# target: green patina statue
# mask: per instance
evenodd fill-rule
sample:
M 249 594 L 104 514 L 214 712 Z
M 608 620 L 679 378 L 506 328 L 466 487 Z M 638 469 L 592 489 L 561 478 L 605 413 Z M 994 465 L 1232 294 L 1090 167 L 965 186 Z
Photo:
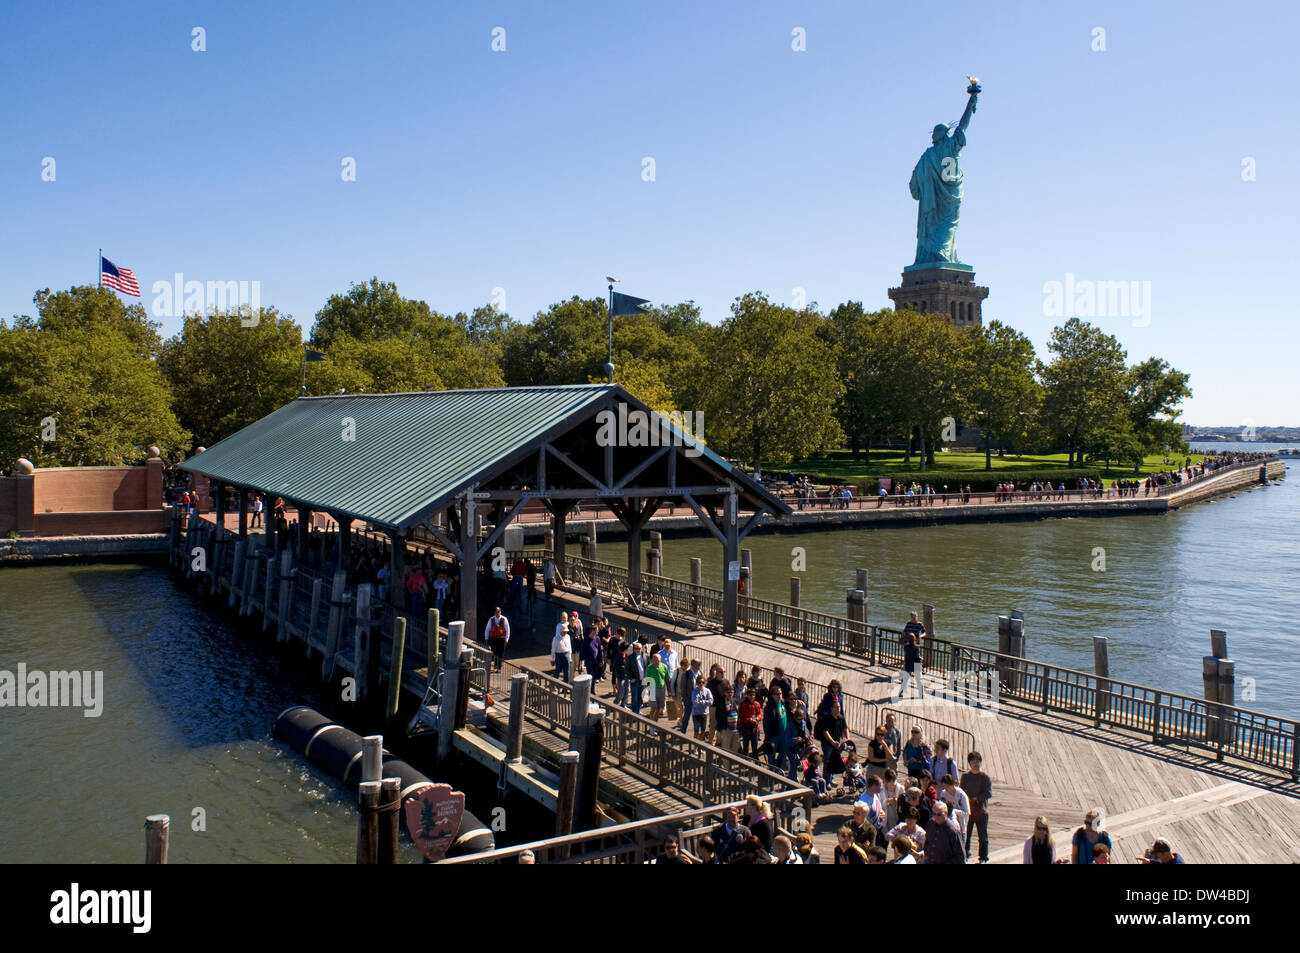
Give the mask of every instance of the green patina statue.
M 955 237 L 962 195 L 962 174 L 958 164 L 958 155 L 966 143 L 965 131 L 976 108 L 977 97 L 981 89 L 976 78 L 969 77 L 969 100 L 963 115 L 950 135 L 948 125 L 936 125 L 931 136 L 933 144 L 922 156 L 915 167 L 910 180 L 911 196 L 919 202 L 916 259 L 911 268 L 961 265 L 955 253 Z

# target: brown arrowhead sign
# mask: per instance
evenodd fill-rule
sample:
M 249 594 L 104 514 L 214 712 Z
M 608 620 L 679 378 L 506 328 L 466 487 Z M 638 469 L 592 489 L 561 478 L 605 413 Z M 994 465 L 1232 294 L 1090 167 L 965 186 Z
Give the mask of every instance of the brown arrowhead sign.
M 405 801 L 404 808 L 407 830 L 427 861 L 433 862 L 442 859 L 451 845 L 460 827 L 465 803 L 465 796 L 462 792 L 454 791 L 449 784 L 432 784 Z

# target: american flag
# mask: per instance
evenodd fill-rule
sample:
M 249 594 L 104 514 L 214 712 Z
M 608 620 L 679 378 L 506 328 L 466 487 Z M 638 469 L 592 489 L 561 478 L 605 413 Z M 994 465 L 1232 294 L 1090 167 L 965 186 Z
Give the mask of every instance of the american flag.
M 101 255 L 101 283 L 124 294 L 136 297 L 141 297 L 139 283 L 131 270 L 125 267 L 119 268 Z

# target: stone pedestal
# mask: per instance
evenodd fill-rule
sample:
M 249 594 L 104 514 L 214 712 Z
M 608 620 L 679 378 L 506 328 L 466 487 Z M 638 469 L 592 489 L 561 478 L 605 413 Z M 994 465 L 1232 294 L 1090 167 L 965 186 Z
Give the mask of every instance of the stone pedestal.
M 982 301 L 989 295 L 989 288 L 975 285 L 973 269 L 969 266 L 953 264 L 911 265 L 903 270 L 901 286 L 889 289 L 888 296 L 894 303 L 895 310 L 912 310 L 924 313 L 947 313 L 956 327 L 982 326 Z

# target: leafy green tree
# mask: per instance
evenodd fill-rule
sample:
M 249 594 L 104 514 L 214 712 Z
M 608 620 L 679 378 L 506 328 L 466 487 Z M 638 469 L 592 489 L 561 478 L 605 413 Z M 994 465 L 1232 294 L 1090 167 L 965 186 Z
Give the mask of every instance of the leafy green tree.
M 972 366 L 968 399 L 972 424 L 981 430 L 985 438 L 986 471 L 991 470 L 991 448 L 995 442 L 1001 450 L 1009 442 L 1019 443 L 1027 434 L 1042 398 L 1042 390 L 1035 376 L 1036 357 L 1033 345 L 1027 336 L 995 320 L 981 327 L 969 329 Z
M 835 353 L 820 331 L 820 316 L 773 303 L 760 293 L 749 293 L 735 300 L 730 318 L 705 336 L 706 368 L 702 394 L 709 444 L 722 452 L 749 459 L 757 472 L 765 462 L 782 463 L 827 449 L 843 438 L 834 410 L 845 389 L 836 372 Z
M 603 375 L 607 346 L 606 342 L 608 309 L 604 299 L 583 299 L 575 295 L 568 300 L 552 304 L 546 311 L 538 313 L 530 324 L 511 330 L 503 347 L 502 367 L 506 382 L 511 386 L 538 386 L 582 383 Z
M 1044 388 L 1044 414 L 1048 426 L 1064 443 L 1069 455 L 1068 466 L 1074 467 L 1102 430 L 1116 432 L 1116 418 L 1126 412 L 1124 399 L 1127 381 L 1126 354 L 1116 338 L 1077 318 L 1071 318 L 1063 325 L 1054 328 L 1048 346 L 1053 356 L 1049 363 L 1038 362 L 1038 374 Z
M 197 445 L 210 446 L 287 404 L 298 395 L 301 380 L 303 352 L 300 327 L 288 316 L 281 316 L 273 306 L 254 314 L 247 305 L 232 310 L 185 317 L 180 332 L 164 343 L 158 364 L 170 385 L 178 418 L 194 435 Z M 308 372 L 323 365 L 313 363 Z
M 868 461 L 873 438 L 877 435 L 899 431 L 906 426 L 898 413 L 898 406 L 894 389 L 897 382 L 889 367 L 884 364 L 877 339 L 879 325 L 886 312 L 866 313 L 861 302 L 849 301 L 838 306 L 830 312 L 822 326 L 822 336 L 832 347 L 837 357 L 837 372 L 846 389 L 837 406 L 837 416 L 855 460 L 864 450 Z
M 1152 357 L 1129 368 L 1126 394 L 1130 429 L 1141 452 L 1136 456 L 1135 471 L 1140 468 L 1143 454 L 1171 451 L 1188 453 L 1188 446 L 1182 435 L 1182 424 L 1178 422 L 1182 402 L 1192 396 L 1188 374 L 1178 371 L 1162 359 Z
M 432 362 L 441 385 L 450 388 L 497 387 L 503 383 L 499 365 L 500 351 L 494 337 L 504 337 L 509 331 L 508 321 L 494 322 L 486 312 L 491 309 L 479 309 L 460 320 L 432 311 L 426 302 L 402 297 L 395 284 L 372 277 L 368 283 L 352 284 L 346 293 L 331 296 L 316 316 L 311 335 L 312 347 L 329 353 L 342 338 L 352 342 L 378 342 L 394 340 L 410 344 L 407 354 L 422 355 L 421 362 Z M 376 379 L 374 386 L 383 392 L 393 392 L 395 385 Z M 426 376 L 410 370 L 405 380 Z M 383 362 L 373 351 L 371 356 L 382 366 Z M 354 345 L 348 342 L 349 353 L 356 354 Z
M 180 425 L 170 407 L 171 394 L 155 362 L 140 355 L 140 343 L 109 323 L 76 320 L 58 325 L 59 331 L 41 329 L 28 320 L 13 328 L 0 326 L 0 458 L 8 468 L 20 455 L 40 466 L 118 465 L 143 461 L 151 444 L 166 452 L 187 448 L 191 437 Z
M 126 304 L 112 289 L 90 286 L 74 286 L 65 291 L 51 292 L 49 288 L 36 292 L 33 300 L 37 307 L 38 316 L 34 318 L 28 316 L 14 317 L 15 327 L 35 327 L 58 334 L 75 329 L 110 329 L 118 331 L 128 339 L 139 356 L 150 359 L 157 358 L 161 345 L 161 322 L 152 321 L 141 303 Z
M 916 431 L 922 456 L 921 469 L 934 465 L 934 439 L 941 436 L 946 417 L 955 422 L 965 416 L 972 372 L 971 345 L 964 330 L 954 327 L 946 315 L 887 310 L 880 313 L 872 328 L 869 346 L 880 369 L 881 390 L 879 398 L 890 407 L 890 413 Z M 910 448 L 905 460 L 910 461 Z

